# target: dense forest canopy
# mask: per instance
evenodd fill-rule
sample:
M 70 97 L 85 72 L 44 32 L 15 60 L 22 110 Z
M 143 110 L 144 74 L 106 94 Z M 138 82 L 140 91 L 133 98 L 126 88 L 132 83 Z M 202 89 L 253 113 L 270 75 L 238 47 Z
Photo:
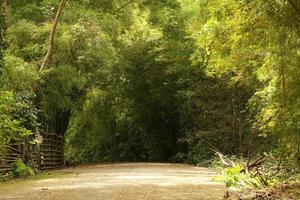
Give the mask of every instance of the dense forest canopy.
M 3 0 L 1 8 L 0 61 L 1 65 L 0 96 L 0 146 L 14 141 L 29 145 L 37 145 L 36 138 L 42 132 L 53 132 L 65 136 L 65 158 L 70 163 L 83 163 L 107 161 L 166 161 L 197 163 L 213 158 L 214 149 L 228 155 L 251 156 L 266 152 L 272 152 L 279 156 L 300 162 L 300 14 L 300 3 L 295 0 L 104 0 L 70 0 L 66 2 L 59 19 L 54 39 L 55 43 L 45 66 L 39 70 L 49 46 L 49 37 L 60 0 Z

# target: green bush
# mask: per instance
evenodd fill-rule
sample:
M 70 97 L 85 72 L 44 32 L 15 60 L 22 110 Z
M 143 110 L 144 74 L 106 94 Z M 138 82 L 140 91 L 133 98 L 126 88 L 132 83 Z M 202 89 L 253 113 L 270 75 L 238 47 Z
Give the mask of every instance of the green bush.
M 216 181 L 224 182 L 228 188 L 262 188 L 266 186 L 262 181 L 261 178 L 250 173 L 245 173 L 241 172 L 242 168 L 242 166 L 240 165 L 236 165 L 236 166 L 225 169 L 222 170 L 222 175 L 218 177 L 215 178 Z
M 14 167 L 13 173 L 14 177 L 20 177 L 32 175 L 34 174 L 33 170 L 28 166 L 22 162 L 22 159 L 21 161 L 20 159 L 15 162 Z

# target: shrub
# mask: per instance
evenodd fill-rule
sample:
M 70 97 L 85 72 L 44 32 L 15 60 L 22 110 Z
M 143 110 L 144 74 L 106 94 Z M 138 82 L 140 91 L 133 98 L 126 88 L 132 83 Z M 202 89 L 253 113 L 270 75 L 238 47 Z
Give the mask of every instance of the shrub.
M 20 177 L 32 175 L 34 174 L 33 170 L 28 166 L 27 165 L 23 163 L 23 161 L 19 159 L 15 162 L 14 167 L 13 173 L 14 177 Z

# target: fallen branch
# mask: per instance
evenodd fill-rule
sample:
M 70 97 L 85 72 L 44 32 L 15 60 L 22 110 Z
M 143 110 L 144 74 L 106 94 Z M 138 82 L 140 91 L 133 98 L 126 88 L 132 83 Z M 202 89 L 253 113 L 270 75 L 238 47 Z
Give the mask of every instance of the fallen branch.
M 262 164 L 262 163 L 266 161 L 266 159 L 267 155 L 265 155 L 255 161 L 253 163 L 246 166 L 240 171 L 243 173 L 245 173 L 252 170 L 252 169 L 256 168 Z
M 229 159 L 219 151 L 216 149 L 209 148 L 212 150 L 218 155 L 222 163 L 223 164 L 228 167 L 234 167 L 235 165 L 235 163 L 231 160 Z
M 264 185 L 265 186 L 269 186 L 269 184 L 263 177 L 261 173 L 260 173 L 258 168 L 256 168 L 256 173 L 259 177 Z

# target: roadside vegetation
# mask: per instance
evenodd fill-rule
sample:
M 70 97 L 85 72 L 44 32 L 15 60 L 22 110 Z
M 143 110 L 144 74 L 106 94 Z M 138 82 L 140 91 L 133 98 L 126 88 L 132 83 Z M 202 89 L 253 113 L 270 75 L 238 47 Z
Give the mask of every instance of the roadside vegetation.
M 288 159 L 282 159 L 270 154 L 264 154 L 263 156 L 250 163 L 244 158 L 239 158 L 235 157 L 227 158 L 223 156 L 219 159 L 214 160 L 212 163 L 212 167 L 218 171 L 220 175 L 213 179 L 216 181 L 225 183 L 228 189 L 228 200 L 247 199 L 277 199 L 288 200 L 299 199 L 300 191 L 300 184 L 299 167 Z
M 38 148 L 40 133 L 47 132 L 63 134 L 65 140 L 65 159 L 67 164 L 74 164 L 122 161 L 153 161 L 186 163 L 215 166 L 224 174 L 217 179 L 226 183 L 233 195 L 238 191 L 256 190 L 278 191 L 278 187 L 299 196 L 300 136 L 300 3 L 295 0 L 119 0 L 2 0 L 1 4 L 0 63 L 0 158 L 7 154 L 4 147 L 13 144 L 23 145 L 22 158 L 14 165 L 15 169 L 11 174 L 16 177 L 33 174 L 35 170 L 30 156 L 32 149 Z M 216 156 L 219 164 L 213 160 Z

